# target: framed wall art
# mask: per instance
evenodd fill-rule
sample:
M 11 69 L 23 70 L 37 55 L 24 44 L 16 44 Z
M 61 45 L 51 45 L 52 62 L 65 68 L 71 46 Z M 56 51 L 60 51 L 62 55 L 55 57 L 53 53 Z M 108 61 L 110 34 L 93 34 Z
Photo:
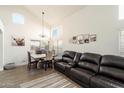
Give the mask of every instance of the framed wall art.
M 92 34 L 91 36 L 90 34 L 90 42 L 95 42 L 96 40 L 96 34 Z
M 83 44 L 93 42 L 97 41 L 96 40 L 96 34 L 79 34 L 81 35 L 74 36 L 72 37 L 70 41 L 71 41 L 72 44 Z
M 12 46 L 25 46 L 25 37 L 19 37 L 11 36 L 11 42 Z

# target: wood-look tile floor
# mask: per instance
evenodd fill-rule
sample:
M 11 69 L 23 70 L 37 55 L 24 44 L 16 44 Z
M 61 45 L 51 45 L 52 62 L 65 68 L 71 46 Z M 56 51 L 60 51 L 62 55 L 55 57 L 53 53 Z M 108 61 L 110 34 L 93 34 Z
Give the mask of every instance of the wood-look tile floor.
M 20 84 L 26 82 L 39 78 L 55 72 L 55 70 L 53 69 L 49 69 L 46 71 L 43 70 L 45 69 L 31 69 L 30 72 L 27 68 L 27 66 L 21 66 L 19 67 L 14 68 L 16 69 L 8 70 L 0 71 L 0 88 L 18 88 Z

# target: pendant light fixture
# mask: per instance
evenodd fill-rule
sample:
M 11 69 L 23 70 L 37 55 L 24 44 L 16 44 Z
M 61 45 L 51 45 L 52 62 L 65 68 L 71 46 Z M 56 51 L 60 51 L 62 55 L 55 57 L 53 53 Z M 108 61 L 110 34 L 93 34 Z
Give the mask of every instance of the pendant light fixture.
M 42 23 L 42 33 L 41 36 L 40 34 L 41 38 L 45 38 L 44 29 L 44 14 L 46 13 L 42 12 L 42 21 L 41 19 Z

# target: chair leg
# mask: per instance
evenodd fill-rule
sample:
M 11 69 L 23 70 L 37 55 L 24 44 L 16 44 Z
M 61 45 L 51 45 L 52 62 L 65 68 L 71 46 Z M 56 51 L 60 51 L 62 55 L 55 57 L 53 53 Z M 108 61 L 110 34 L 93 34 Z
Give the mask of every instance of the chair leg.
M 49 62 L 48 61 L 47 63 L 48 69 L 50 66 Z
M 44 67 L 45 71 L 47 70 L 47 66 L 46 62 L 43 62 L 42 67 L 43 69 Z
M 36 65 L 36 68 L 38 68 L 38 63 L 34 64 Z
M 53 64 L 52 61 L 47 61 L 49 62 L 45 61 L 42 66 L 42 68 L 44 68 L 46 72 L 47 68 L 53 68 Z
M 41 64 L 41 68 L 44 68 L 44 64 L 42 62 Z
M 42 64 L 42 68 L 45 68 L 45 64 L 43 62 Z
M 53 62 L 51 60 L 51 68 L 53 68 Z
M 48 61 L 48 67 L 51 68 L 52 68 L 52 61 Z
M 45 72 L 47 69 L 47 65 L 48 65 L 46 61 L 45 63 Z
M 53 68 L 52 59 L 50 62 L 50 67 Z

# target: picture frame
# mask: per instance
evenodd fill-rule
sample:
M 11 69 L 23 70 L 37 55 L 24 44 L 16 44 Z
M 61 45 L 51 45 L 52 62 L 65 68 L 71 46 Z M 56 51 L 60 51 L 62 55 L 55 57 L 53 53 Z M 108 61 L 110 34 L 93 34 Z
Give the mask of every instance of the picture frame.
M 91 36 L 90 34 L 90 42 L 95 42 L 97 37 L 96 38 L 96 34 L 92 34 Z
M 89 34 L 85 34 L 83 35 L 84 37 L 84 43 L 89 43 L 90 42 L 89 38 Z
M 14 46 L 25 46 L 25 37 L 23 36 L 11 36 L 11 45 Z
M 72 43 L 75 44 L 77 43 L 77 36 L 73 36 L 72 39 Z
M 77 44 L 84 44 L 84 35 L 82 34 L 80 35 L 78 35 L 77 38 Z
M 70 40 L 70 42 L 73 44 L 83 44 L 93 42 L 97 41 L 96 40 L 96 34 L 79 34 L 81 35 L 73 36 Z
M 38 40 L 32 39 L 34 40 L 30 40 L 30 48 L 31 50 L 35 50 L 40 49 L 41 43 L 41 42 L 42 41 Z

